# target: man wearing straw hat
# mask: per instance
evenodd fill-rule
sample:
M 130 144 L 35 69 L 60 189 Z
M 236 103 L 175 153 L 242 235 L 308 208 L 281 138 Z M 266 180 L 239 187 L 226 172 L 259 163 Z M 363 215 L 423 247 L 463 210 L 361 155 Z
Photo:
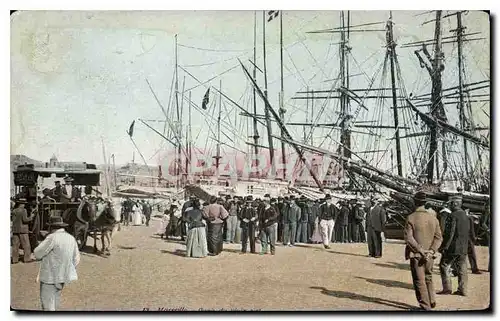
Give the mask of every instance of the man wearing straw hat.
M 74 179 L 68 176 L 67 175 L 64 179 L 65 184 L 62 189 L 62 200 L 66 200 L 68 202 L 74 202 L 80 199 L 81 198 L 80 191 L 76 186 L 73 186 L 73 183 Z
M 410 260 L 410 265 L 414 288 L 417 300 L 423 310 L 430 310 L 436 306 L 435 292 L 433 287 L 432 272 L 435 254 L 442 242 L 442 236 L 439 222 L 436 217 L 429 212 L 425 207 L 426 201 L 426 194 L 423 192 L 417 192 L 414 197 L 415 206 L 417 207 L 414 213 L 410 214 L 407 218 L 405 226 L 405 239 L 406 243 L 405 254 L 405 259 Z
M 458 266 L 458 289 L 454 294 L 463 296 L 467 296 L 467 257 L 469 233 L 469 220 L 466 214 L 462 209 L 462 195 L 455 195 L 449 197 L 452 213 L 445 224 L 443 242 L 440 251 L 442 255 L 440 263 L 440 270 L 443 286 L 443 290 L 437 294 L 452 294 L 451 272 L 451 266 Z
M 64 229 L 67 225 L 60 216 L 51 216 L 48 223 L 50 234 L 35 248 L 34 253 L 37 260 L 41 260 L 40 268 L 37 280 L 40 284 L 40 295 L 42 310 L 47 311 L 56 311 L 59 307 L 61 292 L 65 285 L 78 279 L 76 270 L 76 266 L 79 264 L 80 256 L 77 243 L 74 237 L 68 233 Z

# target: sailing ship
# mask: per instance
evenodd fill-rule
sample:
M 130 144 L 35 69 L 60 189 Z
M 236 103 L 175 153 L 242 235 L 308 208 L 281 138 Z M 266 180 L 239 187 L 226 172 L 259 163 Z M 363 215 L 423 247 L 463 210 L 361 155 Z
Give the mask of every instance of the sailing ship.
M 489 76 L 484 79 L 472 79 L 473 73 L 467 68 L 464 47 L 485 38 L 478 37 L 479 32 L 466 32 L 464 22 L 467 11 L 432 11 L 419 14 L 424 17 L 435 16 L 422 24 L 429 26 L 434 23 L 434 37 L 429 40 L 412 41 L 398 46 L 395 39 L 395 26 L 392 12 L 385 21 L 352 23 L 355 19 L 349 11 L 339 13 L 340 26 L 309 32 L 308 36 L 339 35 L 337 72 L 319 88 L 312 89 L 313 83 L 289 98 L 306 104 L 306 111 L 293 117 L 286 114 L 283 75 L 283 11 L 266 11 L 262 13 L 263 49 L 261 64 L 256 59 L 257 25 L 257 14 L 254 15 L 254 40 L 253 57 L 238 64 L 251 89 L 249 108 L 224 93 L 221 82 L 218 89 L 207 82 L 201 82 L 192 73 L 181 67 L 185 73 L 207 89 L 200 108 L 192 99 L 190 90 L 179 90 L 176 36 L 175 54 L 176 60 L 171 103 L 165 109 L 148 82 L 155 99 L 165 115 L 163 133 L 140 120 L 176 148 L 172 171 L 175 176 L 177 190 L 188 185 L 193 192 L 209 194 L 258 195 L 269 194 L 276 196 L 291 192 L 303 194 L 313 198 L 321 198 L 328 192 L 339 198 L 367 198 L 381 194 L 393 207 L 392 213 L 401 218 L 412 210 L 411 194 L 420 189 L 426 189 L 430 198 L 440 207 L 450 194 L 460 192 L 464 195 L 464 207 L 481 215 L 489 201 L 489 127 L 478 123 L 478 114 L 489 107 Z M 279 19 L 280 49 L 280 87 L 278 107 L 274 107 L 268 91 L 265 33 L 266 24 Z M 383 62 L 373 71 L 363 69 L 354 56 L 353 39 L 358 36 L 368 37 L 383 34 Z M 257 167 L 248 177 L 243 177 L 240 167 L 233 176 L 225 175 L 226 168 L 221 168 L 222 145 L 227 148 L 245 153 L 247 162 L 263 150 L 268 154 L 269 164 L 263 169 L 252 161 L 250 168 Z M 215 154 L 212 162 L 198 159 L 193 144 L 191 117 L 193 107 L 204 116 L 211 136 L 206 139 L 215 142 Z M 424 74 L 428 81 L 415 92 L 408 92 L 405 83 L 405 72 Z M 239 128 L 246 125 L 251 142 L 246 141 L 247 151 L 241 151 L 230 134 L 237 136 Z M 401 66 L 400 60 L 410 55 L 421 69 L 409 70 Z M 235 117 L 234 124 L 222 115 L 222 107 L 226 102 L 232 106 Z M 296 160 L 292 175 L 278 166 L 294 155 Z M 195 175 L 190 175 L 190 166 L 199 161 L 208 167 Z M 455 24 L 450 36 L 443 36 L 443 23 Z M 184 101 L 188 104 L 188 123 L 183 134 Z M 281 143 L 281 157 L 275 155 L 275 142 Z M 303 128 L 303 139 L 297 137 L 295 127 Z M 316 159 L 328 160 L 319 166 Z M 267 136 L 267 145 L 260 140 Z M 258 104 L 264 112 L 258 113 Z M 356 79 L 360 74 L 363 81 Z

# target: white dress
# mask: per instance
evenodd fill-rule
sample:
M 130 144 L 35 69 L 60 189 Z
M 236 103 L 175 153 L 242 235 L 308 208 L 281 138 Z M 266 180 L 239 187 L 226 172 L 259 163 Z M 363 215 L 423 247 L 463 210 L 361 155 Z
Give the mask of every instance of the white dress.
M 142 225 L 142 214 L 141 207 L 139 206 L 134 206 L 133 211 L 133 217 L 132 224 L 135 225 Z
M 170 219 L 169 215 L 165 214 L 164 213 L 161 222 L 160 227 L 157 233 L 157 234 L 161 234 L 160 235 L 165 233 L 166 228 L 168 225 Z

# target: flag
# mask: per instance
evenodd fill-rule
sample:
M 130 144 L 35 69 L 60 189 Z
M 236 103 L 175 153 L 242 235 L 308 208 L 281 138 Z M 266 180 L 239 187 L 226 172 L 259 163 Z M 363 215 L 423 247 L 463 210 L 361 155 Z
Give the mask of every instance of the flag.
M 279 13 L 279 11 L 271 10 L 272 11 L 268 11 L 268 19 L 267 21 L 269 22 L 275 18 L 278 17 Z
M 210 88 L 208 88 L 204 96 L 202 103 L 202 109 L 206 110 L 207 108 L 207 106 L 209 102 L 209 94 Z
M 133 135 L 133 131 L 134 129 L 135 119 L 131 124 L 128 131 L 127 132 L 130 137 L 134 136 Z

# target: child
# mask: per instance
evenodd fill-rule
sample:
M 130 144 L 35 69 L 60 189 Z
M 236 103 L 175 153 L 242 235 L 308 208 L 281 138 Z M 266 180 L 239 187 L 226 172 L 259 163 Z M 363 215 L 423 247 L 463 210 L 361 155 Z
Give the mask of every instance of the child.
M 170 219 L 169 214 L 168 216 L 167 211 L 165 211 L 162 217 L 160 229 L 158 230 L 157 234 L 161 236 L 161 239 L 163 239 L 163 237 L 167 238 L 166 230 Z

